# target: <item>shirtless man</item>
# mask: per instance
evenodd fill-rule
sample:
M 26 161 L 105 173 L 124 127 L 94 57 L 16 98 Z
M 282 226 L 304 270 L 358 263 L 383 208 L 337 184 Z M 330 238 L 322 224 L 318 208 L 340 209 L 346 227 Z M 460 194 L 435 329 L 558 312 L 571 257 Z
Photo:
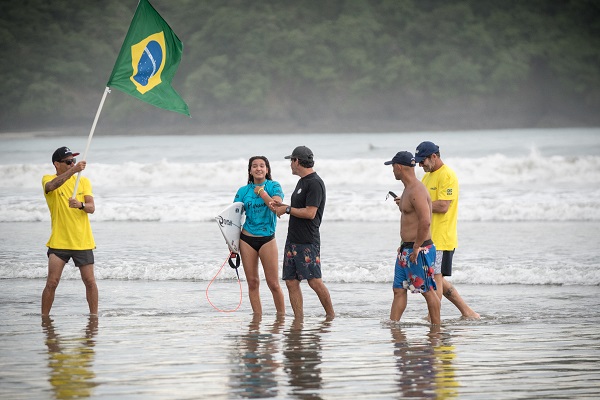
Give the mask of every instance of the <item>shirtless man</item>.
M 385 165 L 392 165 L 395 178 L 402 181 L 404 188 L 402 195 L 394 199 L 401 211 L 400 228 L 401 243 L 396 260 L 393 288 L 394 297 L 389 318 L 394 321 L 399 321 L 407 305 L 407 293 L 409 289 L 414 293 L 422 293 L 426 300 L 432 325 L 440 325 L 440 301 L 436 293 L 436 284 L 433 277 L 433 266 L 435 262 L 436 249 L 431 239 L 430 227 L 431 223 L 432 203 L 426 187 L 417 179 L 414 169 L 416 162 L 411 152 L 400 151 L 389 161 L 385 161 Z

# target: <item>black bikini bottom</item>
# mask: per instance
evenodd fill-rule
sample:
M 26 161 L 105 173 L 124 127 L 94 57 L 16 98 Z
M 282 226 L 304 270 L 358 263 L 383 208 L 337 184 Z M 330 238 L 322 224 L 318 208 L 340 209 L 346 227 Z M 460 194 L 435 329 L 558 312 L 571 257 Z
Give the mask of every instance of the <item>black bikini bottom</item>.
M 241 233 L 240 236 L 240 240 L 242 240 L 252 247 L 254 250 L 258 252 L 262 246 L 275 238 L 275 236 L 274 235 L 268 236 L 259 236 L 261 237 L 250 236 L 243 233 Z

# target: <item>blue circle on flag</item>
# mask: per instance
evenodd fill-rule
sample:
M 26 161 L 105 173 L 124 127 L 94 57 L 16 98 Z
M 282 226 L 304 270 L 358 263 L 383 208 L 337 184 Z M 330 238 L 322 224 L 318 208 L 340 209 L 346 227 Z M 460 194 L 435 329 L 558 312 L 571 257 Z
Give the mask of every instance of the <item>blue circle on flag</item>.
M 145 48 L 138 63 L 137 74 L 132 78 L 142 86 L 146 86 L 150 78 L 156 74 L 160 68 L 163 58 L 163 50 L 159 43 L 155 41 L 150 41 Z

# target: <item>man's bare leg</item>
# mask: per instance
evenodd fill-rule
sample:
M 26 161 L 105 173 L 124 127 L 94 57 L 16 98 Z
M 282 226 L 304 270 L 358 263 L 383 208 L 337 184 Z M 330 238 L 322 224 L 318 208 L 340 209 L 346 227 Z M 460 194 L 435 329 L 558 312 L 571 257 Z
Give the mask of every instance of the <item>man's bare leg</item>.
M 290 301 L 295 317 L 299 318 L 303 318 L 303 301 L 302 292 L 300 286 L 300 281 L 293 279 L 285 280 L 288 291 Z
M 440 314 L 441 304 L 440 300 L 437 295 L 434 291 L 429 290 L 428 292 L 422 293 L 426 300 L 431 323 L 435 325 L 441 325 L 441 318 Z
M 435 292 L 438 297 L 440 301 L 440 314 L 441 312 L 441 302 L 443 298 L 443 277 L 441 273 L 434 275 L 434 279 L 436 284 L 436 288 Z M 429 314 L 429 312 L 425 318 L 427 321 L 431 322 L 431 319 Z
M 393 292 L 394 296 L 390 313 L 390 320 L 395 321 L 399 321 L 402 315 L 406 308 L 407 304 L 407 290 L 399 288 L 393 288 Z
M 447 299 L 453 303 L 462 314 L 462 318 L 469 319 L 479 319 L 480 315 L 470 308 L 462 298 L 452 283 L 444 278 L 442 278 L 443 282 L 443 294 Z
M 55 296 L 55 293 L 61 277 L 63 269 L 66 263 L 64 261 L 54 254 L 50 254 L 48 258 L 48 274 L 46 284 L 42 294 L 41 307 L 41 312 L 42 316 L 48 316 L 52 307 Z
M 84 282 L 86 289 L 86 297 L 91 315 L 98 315 L 98 290 L 94 274 L 94 264 L 89 264 L 83 266 L 79 268 L 82 280 Z
M 331 299 L 330 294 L 327 288 L 323 282 L 321 278 L 313 278 L 308 281 L 310 287 L 314 290 L 318 297 L 323 307 L 328 318 L 334 318 L 335 314 Z

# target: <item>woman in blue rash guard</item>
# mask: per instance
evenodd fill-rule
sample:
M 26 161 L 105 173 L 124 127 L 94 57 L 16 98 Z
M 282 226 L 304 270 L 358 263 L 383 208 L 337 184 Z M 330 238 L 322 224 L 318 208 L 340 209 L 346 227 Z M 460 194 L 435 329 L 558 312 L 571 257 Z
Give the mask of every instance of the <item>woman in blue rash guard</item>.
M 278 268 L 278 254 L 275 233 L 277 218 L 275 213 L 268 205 L 274 200 L 281 202 L 284 196 L 281 185 L 271 179 L 271 170 L 268 159 L 263 156 L 254 156 L 249 159 L 248 168 L 248 183 L 237 190 L 234 202 L 243 202 L 246 216 L 240 238 L 240 251 L 243 266 L 248 285 L 250 303 L 254 314 L 262 314 L 262 308 L 259 290 L 260 281 L 258 265 L 259 258 L 262 264 L 267 284 L 272 294 L 277 314 L 284 315 L 285 307 L 283 292 L 280 286 Z

